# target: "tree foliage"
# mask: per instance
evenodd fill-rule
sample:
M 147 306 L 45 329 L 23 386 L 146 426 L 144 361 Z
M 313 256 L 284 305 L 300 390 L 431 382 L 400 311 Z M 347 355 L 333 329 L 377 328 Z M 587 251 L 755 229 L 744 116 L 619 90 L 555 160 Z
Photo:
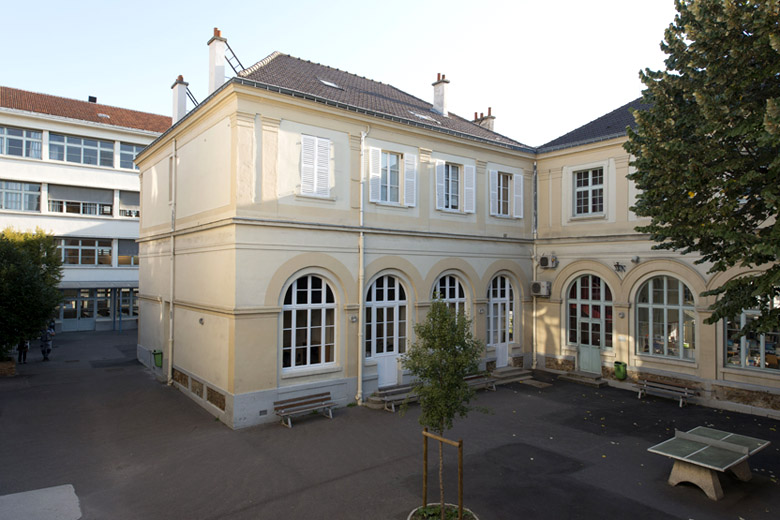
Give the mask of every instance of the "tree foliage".
M 661 49 L 667 54 L 665 71 L 646 70 L 639 74 L 644 84 L 643 99 L 651 108 L 636 113 L 637 129 L 629 132 L 625 149 L 634 156 L 635 173 L 628 175 L 641 191 L 633 210 L 640 216 L 652 217 L 648 225 L 636 228 L 658 242 L 653 248 L 700 254 L 699 263 L 710 262 L 710 273 L 723 272 L 738 266 L 748 274 L 733 279 L 704 295 L 719 295 L 708 323 L 739 315 L 743 309 L 756 308 L 762 312 L 759 320 L 750 320 L 743 332 L 779 330 L 780 309 L 770 303 L 780 298 L 780 224 L 777 219 L 780 199 L 780 6 L 779 0 L 676 0 L 677 15 L 665 33 Z
M 51 318 L 61 299 L 61 294 L 57 288 L 62 276 L 61 260 L 56 247 L 55 239 L 38 229 L 34 233 L 18 232 L 8 228 L 0 234 L 0 356 L 6 356 L 8 348 L 14 346 L 21 340 L 36 337 Z
M 451 428 L 456 417 L 465 417 L 472 408 L 469 404 L 474 395 L 474 391 L 463 378 L 477 372 L 484 348 L 480 341 L 473 338 L 471 320 L 450 308 L 437 297 L 432 303 L 425 321 L 414 326 L 417 340 L 406 353 L 403 362 L 404 368 L 410 371 L 415 380 L 413 384 L 414 392 L 418 395 L 421 409 L 420 424 L 441 436 L 447 430 Z M 441 518 L 444 518 L 443 458 L 441 441 L 439 447 L 439 474 Z

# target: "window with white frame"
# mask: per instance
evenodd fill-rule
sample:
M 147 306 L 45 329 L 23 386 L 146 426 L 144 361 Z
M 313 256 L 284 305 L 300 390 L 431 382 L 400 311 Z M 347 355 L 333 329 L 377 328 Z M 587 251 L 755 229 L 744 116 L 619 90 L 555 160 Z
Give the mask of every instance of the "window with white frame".
M 139 249 L 138 244 L 135 240 L 129 239 L 118 239 L 117 265 L 122 266 L 139 266 Z
M 133 162 L 137 154 L 145 148 L 145 145 L 132 144 L 122 142 L 124 143 L 120 143 L 120 168 L 138 170 L 138 168 Z
M 333 291 L 324 279 L 316 275 L 306 275 L 295 280 L 286 291 L 282 309 L 282 369 L 294 369 L 325 365 L 334 362 L 335 334 L 335 317 L 336 305 Z
M 638 354 L 685 360 L 695 360 L 695 325 L 696 317 L 693 294 L 683 282 L 668 276 L 656 276 L 645 282 L 638 291 L 636 299 L 636 313 L 637 333 L 636 342 Z
M 378 278 L 369 288 L 365 305 L 365 356 L 368 358 L 373 356 L 389 354 L 404 353 L 406 349 L 407 327 L 407 304 L 405 290 L 399 279 L 390 275 L 385 275 Z
M 102 140 L 50 133 L 49 138 L 49 159 L 89 165 L 97 165 L 107 167 L 114 167 L 114 142 Z
M 443 275 L 435 282 L 432 296 L 441 300 L 450 308 L 454 310 L 459 315 L 465 313 L 466 299 L 464 289 L 458 278 L 452 275 Z
M 469 213 L 475 213 L 475 196 L 476 168 L 471 165 L 460 165 L 440 160 L 436 160 L 436 209 L 445 211 Z
M 119 194 L 119 209 L 118 213 L 120 217 L 125 217 L 136 218 L 140 217 L 140 192 L 132 192 L 121 190 Z
M 330 197 L 330 139 L 306 135 L 301 135 L 301 183 L 300 194 L 309 196 L 324 197 Z
M 780 374 L 780 364 L 778 360 L 778 350 L 780 339 L 780 330 L 776 329 L 770 332 L 760 333 L 754 331 L 740 337 L 739 331 L 752 320 L 756 320 L 760 314 L 758 310 L 750 309 L 742 312 L 740 316 L 733 319 L 725 320 L 725 367 L 757 369 L 770 371 L 776 374 Z M 780 297 L 776 297 L 772 303 L 773 308 L 780 308 Z
M 112 216 L 113 204 L 106 204 L 90 202 L 70 201 L 59 200 L 53 199 L 49 199 L 48 204 L 49 208 L 49 212 L 57 212 L 74 214 Z
M 522 174 L 513 174 L 497 171 L 499 170 L 489 170 L 490 196 L 490 212 L 491 216 L 523 218 L 523 178 Z
M 42 143 L 42 131 L 0 126 L 0 154 L 38 159 L 41 159 Z
M 510 343 L 514 341 L 514 292 L 509 278 L 505 276 L 500 275 L 493 278 L 488 289 L 487 340 L 487 346 L 494 346 L 498 344 Z
M 84 265 L 82 266 L 96 265 L 112 267 L 112 240 L 108 239 L 91 239 L 69 238 L 61 238 L 57 240 L 57 248 L 61 256 L 63 265 Z
M 567 300 L 568 344 L 585 345 L 602 348 L 613 348 L 613 311 L 611 290 L 604 280 L 595 275 L 582 275 L 571 284 Z
M 48 207 L 50 212 L 112 217 L 113 211 L 113 201 L 114 195 L 113 190 L 94 188 L 48 184 Z
M 600 167 L 590 169 L 573 171 L 574 186 L 574 216 L 596 216 L 604 214 L 604 167 Z
M 0 209 L 32 212 L 36 212 L 40 211 L 40 196 L 41 188 L 40 184 L 0 180 Z
M 371 147 L 369 151 L 369 198 L 370 202 L 382 203 L 398 205 L 402 204 L 409 207 L 416 206 L 416 188 L 417 156 L 413 154 L 391 151 Z

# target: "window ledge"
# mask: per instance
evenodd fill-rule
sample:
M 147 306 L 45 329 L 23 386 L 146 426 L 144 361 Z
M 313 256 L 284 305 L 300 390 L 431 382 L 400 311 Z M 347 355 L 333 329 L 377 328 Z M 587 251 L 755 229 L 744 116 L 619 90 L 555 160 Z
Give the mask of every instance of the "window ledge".
M 399 202 L 373 201 L 370 202 L 379 207 L 391 209 L 405 210 L 409 207 Z
M 338 365 L 332 365 L 327 367 L 317 368 L 308 368 L 286 369 L 282 369 L 281 379 L 289 379 L 333 373 L 342 371 L 342 367 Z
M 441 209 L 437 209 L 438 212 L 445 215 L 448 215 L 464 217 L 471 215 L 475 214 L 473 213 L 467 213 L 463 211 L 459 210 Z
M 520 220 L 524 217 L 520 216 L 507 215 L 493 214 L 489 214 L 490 217 L 502 220 Z
M 677 358 L 664 357 L 651 355 L 643 353 L 637 353 L 636 356 L 645 362 L 655 362 L 665 364 L 698 368 L 698 364 L 696 360 L 688 360 Z
M 776 369 L 753 367 L 746 367 L 726 366 L 721 370 L 725 374 L 730 374 L 744 376 L 748 375 L 751 377 L 758 377 L 759 375 L 763 377 L 773 377 L 775 378 L 780 377 L 780 370 Z
M 332 202 L 336 202 L 336 198 L 331 196 L 325 197 L 315 195 L 311 194 L 305 194 L 298 192 L 294 194 L 296 200 L 318 202 L 325 202 L 329 203 Z
M 570 222 L 588 221 L 603 220 L 607 219 L 607 213 L 599 213 L 601 214 L 583 215 L 572 215 L 569 219 Z

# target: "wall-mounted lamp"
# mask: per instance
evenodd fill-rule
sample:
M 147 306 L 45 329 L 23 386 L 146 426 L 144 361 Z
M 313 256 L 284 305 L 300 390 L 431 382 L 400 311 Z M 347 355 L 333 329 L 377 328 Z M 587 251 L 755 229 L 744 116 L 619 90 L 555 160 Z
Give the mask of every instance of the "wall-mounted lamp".
M 634 256 L 631 258 L 631 262 L 635 264 L 638 264 L 640 261 L 640 257 L 638 256 Z
M 625 317 L 625 313 L 623 312 L 619 312 L 618 315 L 618 317 L 622 319 L 623 318 Z
M 485 313 L 485 309 L 484 308 L 480 308 L 478 311 L 479 314 L 483 314 Z
M 354 315 L 352 316 L 350 316 L 350 322 L 352 323 L 356 323 L 358 321 L 358 317 Z
M 198 321 L 200 325 L 203 325 L 204 323 L 204 318 L 200 317 Z

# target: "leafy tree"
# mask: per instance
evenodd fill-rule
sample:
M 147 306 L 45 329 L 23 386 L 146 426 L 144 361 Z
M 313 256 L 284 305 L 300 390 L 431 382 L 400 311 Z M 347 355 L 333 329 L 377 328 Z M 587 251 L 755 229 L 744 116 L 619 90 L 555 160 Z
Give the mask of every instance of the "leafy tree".
M 760 318 L 747 324 L 743 331 L 767 332 L 780 327 L 780 308 L 770 302 L 780 300 L 780 224 L 777 219 L 780 199 L 780 3 L 776 0 L 676 0 L 677 16 L 666 30 L 662 50 L 667 54 L 665 70 L 640 72 L 644 84 L 643 99 L 651 108 L 636 113 L 637 129 L 629 132 L 625 149 L 635 157 L 636 172 L 628 176 L 642 190 L 633 209 L 640 216 L 652 217 L 650 224 L 636 228 L 658 242 L 653 248 L 702 254 L 697 263 L 711 262 L 710 273 L 724 272 L 735 266 L 751 272 L 703 295 L 719 295 L 708 323 L 740 315 L 743 309 L 760 309 Z
M 406 353 L 403 365 L 415 378 L 413 388 L 419 399 L 421 409 L 420 424 L 440 436 L 447 430 L 452 428 L 455 417 L 466 417 L 471 409 L 469 403 L 475 392 L 463 378 L 476 372 L 485 347 L 480 341 L 474 339 L 471 330 L 471 320 L 462 314 L 458 314 L 438 298 L 433 301 L 425 320 L 415 326 L 417 340 Z M 444 519 L 443 444 L 439 441 L 439 475 L 441 518 Z
M 35 337 L 51 318 L 62 298 L 57 287 L 62 275 L 61 260 L 56 248 L 55 239 L 39 229 L 34 233 L 20 232 L 7 228 L 0 233 L 0 357 L 5 357 L 9 349 L 21 340 Z

